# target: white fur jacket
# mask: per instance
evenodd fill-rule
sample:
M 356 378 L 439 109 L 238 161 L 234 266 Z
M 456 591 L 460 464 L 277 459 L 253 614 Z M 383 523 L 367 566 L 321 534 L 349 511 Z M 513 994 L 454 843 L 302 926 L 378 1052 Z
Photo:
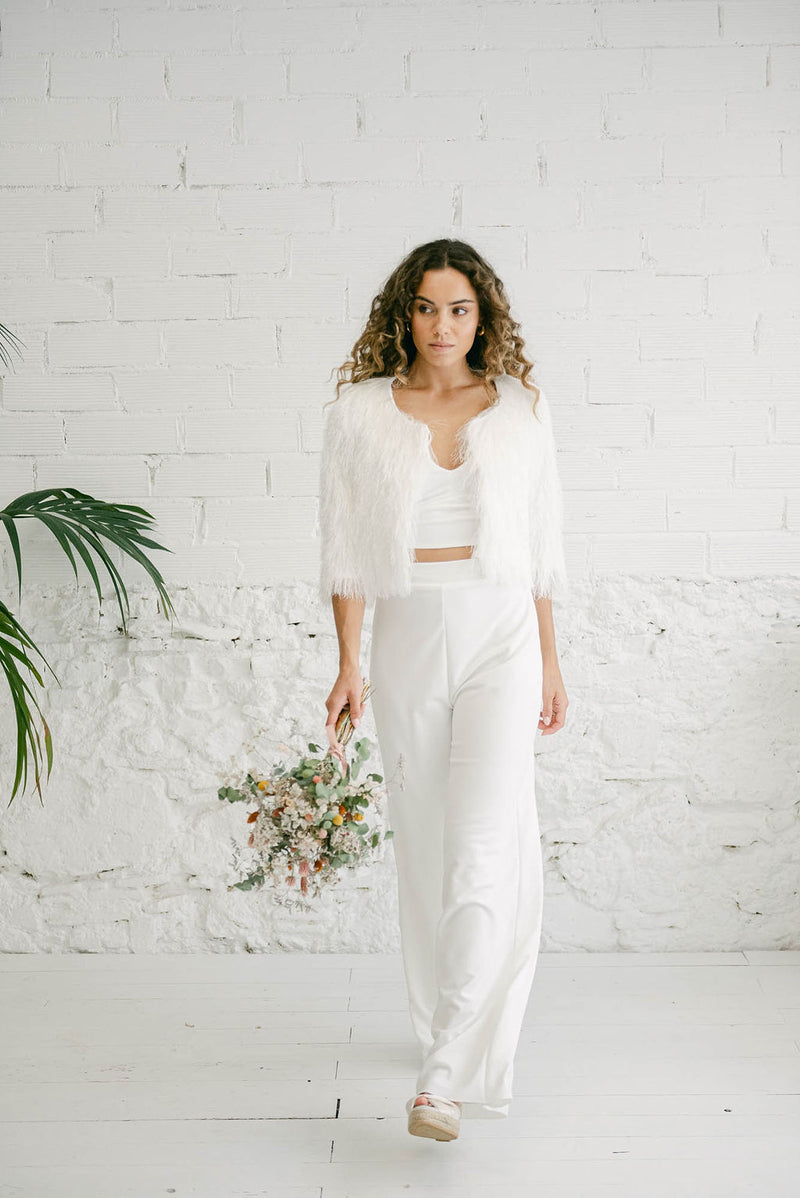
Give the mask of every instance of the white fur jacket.
M 372 601 L 377 598 L 410 593 L 415 504 L 431 442 L 430 427 L 402 411 L 394 401 L 391 376 L 380 376 L 342 386 L 339 397 L 326 405 L 319 481 L 321 552 L 319 594 L 324 602 L 334 594 Z M 457 440 L 477 508 L 478 526 L 474 556 L 482 561 L 484 575 L 494 582 L 529 586 L 535 599 L 568 590 L 562 540 L 562 499 L 549 407 L 543 390 L 533 413 L 534 392 L 524 388 L 517 378 L 504 374 L 495 380 L 498 401 L 461 426 Z

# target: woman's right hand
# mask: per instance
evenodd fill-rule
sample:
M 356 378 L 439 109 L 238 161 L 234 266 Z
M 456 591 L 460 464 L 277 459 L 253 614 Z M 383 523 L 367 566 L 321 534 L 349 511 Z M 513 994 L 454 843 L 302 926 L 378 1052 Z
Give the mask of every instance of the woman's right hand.
M 328 713 L 326 727 L 330 748 L 344 762 L 343 747 L 336 738 L 336 723 L 345 705 L 350 702 L 350 718 L 355 728 L 357 726 L 362 714 L 361 696 L 364 684 L 358 668 L 354 666 L 340 670 L 332 689 L 326 701 Z

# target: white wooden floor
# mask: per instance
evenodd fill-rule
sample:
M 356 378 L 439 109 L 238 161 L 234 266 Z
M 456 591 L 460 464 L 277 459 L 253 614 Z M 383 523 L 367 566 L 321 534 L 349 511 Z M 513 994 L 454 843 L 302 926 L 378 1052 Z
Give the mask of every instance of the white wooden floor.
M 513 1111 L 507 1120 L 464 1119 L 457 1142 L 427 1141 L 407 1134 L 404 1101 L 413 1091 L 417 1065 L 399 956 L 345 955 L 0 955 L 0 1195 L 4 1198 L 119 1198 L 170 1195 L 210 1198 L 588 1198 L 797 1198 L 800 1186 L 800 951 L 704 954 L 541 954 L 516 1061 Z

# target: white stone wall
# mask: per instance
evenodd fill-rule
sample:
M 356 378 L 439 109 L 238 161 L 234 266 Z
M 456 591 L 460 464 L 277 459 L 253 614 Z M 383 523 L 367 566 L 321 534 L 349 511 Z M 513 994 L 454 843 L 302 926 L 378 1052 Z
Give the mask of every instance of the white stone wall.
M 266 892 L 229 891 L 248 832 L 244 805 L 219 802 L 218 787 L 304 750 L 310 741 L 324 745 L 325 700 L 336 673 L 337 651 L 331 617 L 319 608 L 311 585 L 227 587 L 204 583 L 174 591 L 180 619 L 170 627 L 150 596 L 134 600 L 128 638 L 122 637 L 112 595 L 105 598 L 100 617 L 91 590 L 33 587 L 23 603 L 23 618 L 62 683 L 49 682 L 42 706 L 56 742 L 54 767 L 42 806 L 35 792 L 16 797 L 0 823 L 0 951 L 380 950 L 399 949 L 393 853 L 320 901 L 313 915 L 276 909 Z M 674 581 L 630 577 L 579 585 L 573 606 L 557 613 L 562 667 L 570 703 L 566 728 L 546 739 L 532 729 L 538 750 L 536 784 L 547 898 L 543 943 L 548 949 L 701 950 L 796 946 L 799 839 L 797 798 L 800 649 L 794 581 Z M 383 772 L 369 702 L 359 733 L 373 742 L 371 769 Z M 0 769 L 10 778 L 10 719 L 3 719 Z M 372 611 L 362 638 L 362 670 L 367 677 Z
M 54 737 L 55 765 L 42 805 L 33 789 L 15 799 L 0 821 L 0 951 L 355 950 L 398 947 L 392 856 L 303 917 L 273 907 L 268 895 L 227 891 L 243 813 L 215 797 L 230 772 L 321 738 L 337 658 L 332 614 L 314 599 L 318 557 L 317 479 L 323 404 L 384 278 L 411 246 L 447 234 L 473 242 L 503 276 L 539 380 L 551 396 L 564 488 L 571 601 L 554 613 L 570 707 L 565 730 L 537 741 L 539 810 L 547 873 L 544 947 L 643 950 L 798 947 L 800 408 L 797 398 L 800 129 L 800 6 L 778 0 L 541 0 L 535 3 L 304 3 L 161 0 L 5 0 L 0 61 L 0 317 L 26 344 L 0 381 L 0 507 L 24 491 L 64 485 L 151 510 L 168 553 L 154 553 L 181 618 L 171 630 L 142 571 L 123 565 L 134 608 L 127 640 L 106 578 L 102 614 L 82 568 L 80 589 L 51 534 L 25 522 L 22 608 L 7 539 L 0 529 L 0 593 L 56 669 L 41 700 Z M 8 797 L 13 775 L 13 723 L 0 679 L 0 784 Z

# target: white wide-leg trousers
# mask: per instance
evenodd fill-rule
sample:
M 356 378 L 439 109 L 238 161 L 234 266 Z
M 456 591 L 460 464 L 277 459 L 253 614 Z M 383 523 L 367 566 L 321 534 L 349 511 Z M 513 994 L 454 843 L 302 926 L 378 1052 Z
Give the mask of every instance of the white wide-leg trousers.
M 514 1058 L 536 966 L 542 925 L 543 869 L 535 795 L 534 746 L 542 700 L 542 664 L 536 610 L 530 589 L 491 583 L 483 577 L 478 558 L 413 563 L 411 594 L 375 600 L 370 657 L 371 701 L 383 764 L 396 864 L 401 942 L 411 1022 L 423 1055 L 415 1087 L 462 1102 L 462 1117 L 504 1117 L 510 1110 Z

